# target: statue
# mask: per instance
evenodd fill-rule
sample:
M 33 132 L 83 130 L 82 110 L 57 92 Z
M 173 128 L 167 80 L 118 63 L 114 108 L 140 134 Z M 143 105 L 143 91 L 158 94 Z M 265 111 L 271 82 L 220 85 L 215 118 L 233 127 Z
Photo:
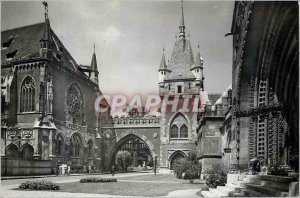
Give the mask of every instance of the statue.
M 257 174 L 255 173 L 260 172 L 260 163 L 259 159 L 255 157 L 256 158 L 251 159 L 249 163 L 250 167 L 250 172 L 253 174 Z

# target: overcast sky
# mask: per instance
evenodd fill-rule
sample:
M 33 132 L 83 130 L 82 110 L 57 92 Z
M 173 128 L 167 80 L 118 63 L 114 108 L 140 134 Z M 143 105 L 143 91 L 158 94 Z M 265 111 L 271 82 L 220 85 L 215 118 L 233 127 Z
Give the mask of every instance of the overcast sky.
M 106 94 L 119 92 L 128 94 L 137 93 L 158 93 L 158 69 L 161 59 L 163 46 L 165 48 L 166 58 L 169 59 L 175 42 L 175 35 L 179 34 L 180 6 L 180 1 L 68 1 L 49 1 L 49 16 L 52 28 L 66 47 L 78 64 L 90 64 L 93 51 L 93 46 L 95 42 L 98 65 L 98 69 L 100 73 L 100 89 Z M 184 1 L 184 10 L 186 33 L 190 35 L 194 56 L 197 52 L 197 45 L 200 44 L 200 50 L 204 60 L 205 89 L 210 93 L 223 92 L 231 84 L 232 46 L 232 36 L 224 37 L 224 34 L 230 32 L 234 2 L 200 1 Z M 37 23 L 44 21 L 44 8 L 41 2 L 5 2 L 1 1 L 1 29 L 5 30 Z

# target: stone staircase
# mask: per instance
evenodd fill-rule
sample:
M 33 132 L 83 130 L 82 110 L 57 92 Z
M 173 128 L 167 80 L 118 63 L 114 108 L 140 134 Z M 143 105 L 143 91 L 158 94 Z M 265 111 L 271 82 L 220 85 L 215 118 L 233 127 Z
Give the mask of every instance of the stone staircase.
M 296 181 L 296 179 L 291 177 L 278 176 L 268 175 L 248 175 L 228 174 L 227 183 L 225 186 L 218 186 L 214 189 L 210 188 L 209 191 L 201 191 L 202 197 L 284 197 L 299 196 L 299 181 Z

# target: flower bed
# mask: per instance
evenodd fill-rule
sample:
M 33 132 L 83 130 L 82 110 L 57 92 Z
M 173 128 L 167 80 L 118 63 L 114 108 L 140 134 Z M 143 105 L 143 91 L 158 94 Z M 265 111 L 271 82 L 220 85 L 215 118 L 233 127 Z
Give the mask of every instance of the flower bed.
M 27 181 L 20 184 L 19 189 L 21 189 L 26 190 L 24 189 L 33 190 L 59 190 L 60 186 L 57 184 L 50 181 L 45 180 L 41 180 L 39 181 Z
M 108 182 L 117 182 L 117 179 L 113 178 L 102 178 L 92 177 L 88 177 L 86 178 L 80 179 L 80 183 L 93 183 Z

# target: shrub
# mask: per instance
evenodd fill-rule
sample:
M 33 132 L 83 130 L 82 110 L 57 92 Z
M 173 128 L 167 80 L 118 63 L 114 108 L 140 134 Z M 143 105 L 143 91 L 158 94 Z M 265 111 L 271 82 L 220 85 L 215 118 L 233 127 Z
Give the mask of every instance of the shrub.
M 133 159 L 130 152 L 126 151 L 118 151 L 117 155 L 116 156 L 115 162 L 118 166 L 119 167 L 120 167 L 124 170 L 122 171 L 127 171 L 127 168 L 132 165 Z
M 57 184 L 50 181 L 45 180 L 41 180 L 39 181 L 26 181 L 20 184 L 19 189 L 23 189 L 36 190 L 59 190 L 60 186 Z
M 278 164 L 276 164 L 274 165 L 269 167 L 269 171 L 271 174 L 272 175 L 284 176 L 288 176 L 291 171 L 292 173 L 292 170 L 287 166 L 282 165 Z
M 208 175 L 206 179 L 206 183 L 209 188 L 216 188 L 218 186 L 225 186 L 225 185 L 227 181 L 227 175 L 222 171 L 211 171 L 207 173 L 209 174 Z
M 117 182 L 117 179 L 115 178 L 104 178 L 90 177 L 86 177 L 88 178 L 84 178 L 80 179 L 80 183 L 93 183 L 108 182 Z
M 200 178 L 201 169 L 201 165 L 197 159 L 196 153 L 195 152 L 191 152 L 189 156 L 184 158 L 179 159 L 174 162 L 174 171 L 177 177 L 177 178 L 184 179 L 196 179 Z M 182 173 L 186 173 L 185 174 L 184 178 L 182 178 Z

